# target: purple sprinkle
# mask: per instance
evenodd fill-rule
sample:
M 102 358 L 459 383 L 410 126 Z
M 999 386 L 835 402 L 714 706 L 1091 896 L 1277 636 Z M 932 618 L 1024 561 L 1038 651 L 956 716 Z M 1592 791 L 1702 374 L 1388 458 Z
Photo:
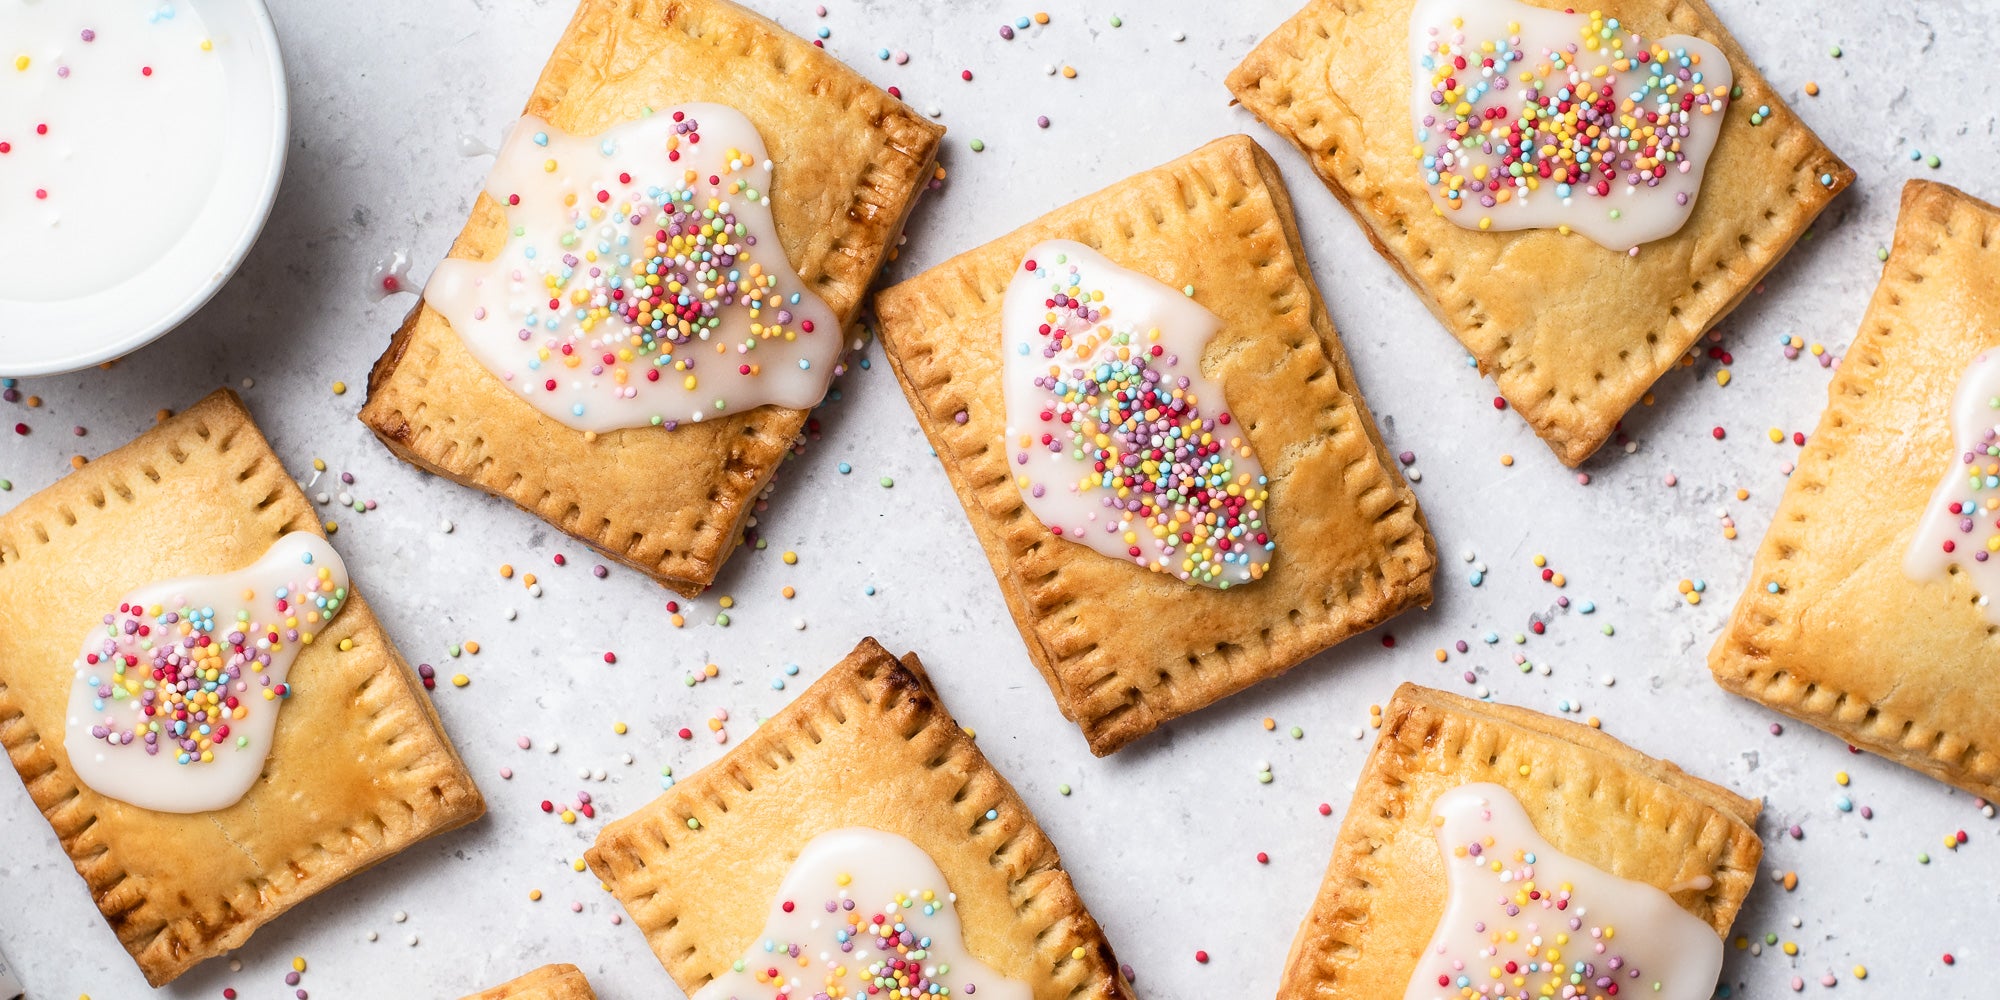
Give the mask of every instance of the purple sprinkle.
M 81 33 L 81 40 L 87 43 L 95 40 L 96 32 L 91 29 L 84 29 Z

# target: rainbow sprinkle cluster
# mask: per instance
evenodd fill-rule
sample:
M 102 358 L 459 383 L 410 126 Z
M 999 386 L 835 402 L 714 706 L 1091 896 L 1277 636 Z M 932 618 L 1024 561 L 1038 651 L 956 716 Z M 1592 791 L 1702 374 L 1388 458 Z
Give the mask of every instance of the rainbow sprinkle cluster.
M 1423 117 L 1414 153 L 1422 162 L 1426 183 L 1440 191 L 1453 211 L 1474 203 L 1489 209 L 1538 190 L 1544 181 L 1554 183 L 1556 197 L 1567 200 L 1578 192 L 1606 199 L 1618 184 L 1641 189 L 1659 184 L 1671 169 L 1689 169 L 1681 150 L 1695 116 L 1724 111 L 1729 95 L 1705 87 L 1699 55 L 1644 42 L 1637 34 L 1624 34 L 1618 20 L 1592 11 L 1579 29 L 1579 41 L 1535 54 L 1522 48 L 1519 23 L 1509 23 L 1509 38 L 1474 39 L 1459 31 L 1439 34 L 1420 56 L 1420 66 L 1430 74 L 1432 114 Z M 1510 111 L 1502 98 L 1517 84 L 1521 91 L 1518 108 Z
M 1027 465 L 1030 447 L 1067 455 L 1082 467 L 1075 481 L 1059 487 L 1101 493 L 1101 505 L 1121 519 L 1127 555 L 1148 569 L 1222 587 L 1232 582 L 1224 573 L 1233 566 L 1260 580 L 1268 563 L 1250 558 L 1252 550 L 1275 551 L 1263 514 L 1269 496 L 1267 477 L 1236 471 L 1236 458 L 1252 455 L 1241 435 L 1221 436 L 1233 423 L 1226 410 L 1205 418 L 1187 377 L 1168 374 L 1182 359 L 1166 353 L 1159 330 L 1117 324 L 1101 290 L 1089 288 L 1078 263 L 1048 266 L 1029 258 L 1022 270 L 1049 283 L 1048 310 L 1038 328 L 1041 356 L 1051 362 L 1032 384 L 1046 394 L 1038 411 L 1039 429 L 1023 430 L 1016 464 Z M 1037 498 L 1048 488 L 1044 483 L 1022 483 Z M 1057 536 L 1066 529 L 1050 525 Z
M 757 969 L 741 958 L 732 966 L 736 972 L 753 974 L 757 982 L 776 991 L 776 996 L 828 1000 L 851 997 L 933 998 L 976 995 L 977 983 L 952 984 L 950 965 L 936 963 L 930 951 L 932 938 L 918 928 L 924 920 L 946 910 L 956 899 L 951 893 L 925 890 L 912 893 L 900 892 L 879 908 L 862 908 L 843 891 L 823 902 L 823 910 L 835 919 L 817 922 L 816 933 L 825 935 L 822 940 L 782 942 L 767 938 L 756 945 L 773 957 L 773 964 Z M 785 913 L 793 913 L 798 904 L 788 899 L 780 904 Z M 779 955 L 799 970 L 791 973 L 779 967 Z M 845 873 L 834 880 L 843 888 L 852 882 Z M 816 965 L 811 955 L 822 957 Z
M 141 745 L 149 756 L 167 750 L 183 765 L 213 762 L 217 748 L 230 743 L 231 725 L 250 716 L 253 687 L 265 702 L 290 696 L 289 686 L 264 675 L 274 656 L 291 643 L 310 645 L 318 625 L 332 618 L 347 598 L 346 588 L 334 585 L 330 568 L 318 567 L 300 581 L 277 588 L 270 596 L 270 610 L 261 616 L 251 610 L 257 595 L 247 588 L 241 595 L 244 607 L 219 620 L 214 607 L 120 604 L 116 612 L 104 615 L 102 637 L 81 658 L 87 681 L 95 690 L 94 708 L 101 712 L 120 705 L 134 716 L 128 728 L 93 724 L 90 736 L 113 746 Z M 247 737 L 237 736 L 232 743 L 240 749 L 248 745 Z
M 1578 1000 L 1610 1000 L 1625 990 L 1649 993 L 1654 984 L 1640 979 L 1643 971 L 1609 948 L 1616 934 L 1613 926 L 1588 926 L 1578 917 L 1565 915 L 1572 901 L 1572 886 L 1566 882 L 1553 887 L 1538 884 L 1535 877 L 1536 854 L 1530 851 L 1497 849 L 1493 836 L 1484 836 L 1451 849 L 1454 859 L 1475 862 L 1493 875 L 1499 891 L 1492 904 L 1497 912 L 1491 923 L 1476 921 L 1472 929 L 1490 943 L 1471 958 L 1426 955 L 1424 963 L 1442 960 L 1446 967 L 1434 980 L 1450 996 L 1462 998 L 1574 998 Z M 1537 912 L 1555 928 L 1550 933 L 1534 916 Z M 1525 933 L 1512 923 L 1525 922 Z
M 1966 496 L 1948 505 L 1948 510 L 1960 518 L 1957 524 L 1959 534 L 1970 536 L 1970 559 L 1983 563 L 2000 551 L 2000 396 L 1988 400 L 1986 405 L 1994 414 L 1994 421 L 1974 447 L 1961 455 L 1962 475 Z M 1960 544 L 1956 539 L 1946 538 L 1940 543 L 1943 553 L 1956 553 Z
M 732 148 L 723 174 L 704 174 L 687 168 L 666 184 L 643 181 L 620 171 L 613 185 L 564 191 L 561 196 L 574 224 L 555 247 L 524 247 L 523 254 L 537 264 L 547 303 L 525 315 L 519 337 L 524 342 L 546 333 L 530 369 L 550 364 L 610 377 L 610 390 L 621 398 L 637 398 L 638 382 L 659 382 L 665 374 L 678 374 L 686 390 L 698 388 L 694 352 L 675 349 L 706 340 L 721 327 L 724 308 L 747 306 L 751 319 L 746 340 L 734 347 L 746 355 L 764 341 L 790 341 L 815 331 L 811 319 L 795 321 L 789 307 L 799 304 L 798 293 L 785 300 L 776 290 L 778 275 L 787 268 L 780 249 L 775 271 L 756 258 L 757 241 L 729 208 L 730 199 L 765 199 L 742 174 L 760 164 Z M 680 161 L 683 147 L 701 143 L 698 121 L 677 110 L 664 154 L 670 163 Z M 741 360 L 737 370 L 743 375 L 760 375 L 758 364 Z M 554 174 L 561 165 L 553 157 L 544 161 L 544 171 Z M 554 392 L 559 382 L 549 377 L 541 388 Z M 536 145 L 548 146 L 547 133 L 535 134 Z M 521 194 L 511 194 L 507 204 L 520 205 Z

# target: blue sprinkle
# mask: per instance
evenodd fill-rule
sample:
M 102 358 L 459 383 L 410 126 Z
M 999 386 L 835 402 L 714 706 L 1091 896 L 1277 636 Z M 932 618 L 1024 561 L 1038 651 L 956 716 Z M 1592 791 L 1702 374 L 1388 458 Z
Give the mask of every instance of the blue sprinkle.
M 827 27 L 821 26 L 816 31 L 817 36 L 821 39 L 825 39 L 830 37 L 830 31 Z
M 846 462 L 840 462 L 837 467 L 839 473 L 843 475 L 850 474 L 852 470 L 852 468 L 850 464 Z
M 1593 613 L 1596 609 L 1594 602 L 1586 600 L 1582 602 L 1579 608 L 1580 613 L 1587 614 Z
M 864 593 L 868 596 L 874 596 L 876 593 L 876 589 L 873 585 L 864 586 Z
M 985 814 L 985 818 L 988 820 L 997 820 L 998 816 L 997 810 L 989 809 Z
M 1468 581 L 1471 587 L 1479 587 L 1483 582 L 1484 574 L 1478 571 L 1474 571 L 1469 574 Z
M 784 667 L 784 671 L 787 676 L 796 676 L 799 672 L 800 667 L 796 664 L 788 664 Z

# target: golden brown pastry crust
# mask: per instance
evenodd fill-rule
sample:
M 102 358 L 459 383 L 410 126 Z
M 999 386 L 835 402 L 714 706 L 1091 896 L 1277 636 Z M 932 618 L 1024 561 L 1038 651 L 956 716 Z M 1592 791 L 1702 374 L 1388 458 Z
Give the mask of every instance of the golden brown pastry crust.
M 1914 180 L 1904 187 L 1895 244 L 1861 328 L 1829 387 L 1829 404 L 1805 449 L 1749 574 L 1749 584 L 1708 661 L 1719 684 L 1860 746 L 1986 798 L 2000 798 L 2000 684 L 1992 671 L 2000 659 L 2000 633 L 1973 602 L 1980 596 L 1962 573 L 1940 582 L 1912 582 L 1901 569 L 1904 556 L 1955 446 L 1949 417 L 1958 383 L 1976 355 L 2000 344 L 2000 209 L 1945 185 Z
M 582 972 L 572 964 L 551 964 L 543 966 L 507 983 L 467 996 L 462 1000 L 596 1000 L 596 996 Z
M 104 797 L 76 780 L 63 746 L 68 698 L 79 644 L 98 616 L 134 587 L 177 576 L 226 572 L 250 564 L 287 531 L 320 531 L 317 515 L 232 392 L 224 389 L 0 515 L 0 649 L 0 742 L 120 941 L 155 987 L 170 981 L 197 962 L 241 945 L 259 927 L 316 893 L 428 836 L 477 819 L 485 806 L 418 682 L 358 592 L 296 660 L 289 677 L 298 694 L 283 707 L 263 774 L 241 801 L 222 811 L 184 815 L 153 812 Z
M 1172 719 L 1283 671 L 1317 652 L 1430 599 L 1436 549 L 1415 499 L 1381 440 L 1303 256 L 1286 188 L 1269 156 L 1245 136 L 1232 136 L 1115 185 L 880 293 L 875 302 L 887 355 L 968 514 L 1030 653 L 1066 716 L 1080 725 L 1094 754 L 1106 755 Z M 1222 591 L 1199 587 L 1113 559 L 1050 533 L 1021 500 L 1001 445 L 1005 423 L 999 344 L 1002 297 L 1022 256 L 1036 241 L 1074 239 L 1174 287 L 1194 285 L 1195 299 L 1225 320 L 1203 355 L 1204 372 L 1219 383 L 1272 483 L 1267 518 L 1279 548 L 1264 579 Z
M 582 0 L 525 109 L 573 133 L 592 134 L 634 117 L 642 109 L 705 101 L 735 106 L 755 123 L 775 164 L 771 195 L 776 230 L 789 260 L 844 324 L 851 321 L 932 169 L 943 131 L 836 60 L 757 14 L 722 0 Z M 443 317 L 420 300 L 374 367 L 361 419 L 401 458 L 440 476 L 508 499 L 592 547 L 690 597 L 705 589 L 738 543 L 757 496 L 769 483 L 805 422 L 807 412 L 772 406 L 672 430 L 649 427 L 588 436 L 538 412 L 477 362 Z M 449 256 L 480 261 L 505 245 L 505 211 L 483 193 Z
M 1059 856 L 1017 794 L 949 715 L 913 653 L 898 661 L 870 638 L 734 749 L 637 812 L 605 826 L 585 860 L 616 895 L 680 987 L 691 995 L 733 963 L 762 930 L 780 882 L 807 842 L 825 831 L 861 825 L 902 836 L 930 854 L 954 893 L 968 951 L 1005 977 L 1026 982 L 1037 1000 L 1128 1000 L 1133 995 L 1101 930 L 1080 901 Z
M 1713 887 L 1672 893 L 1677 903 L 1725 936 L 1754 880 L 1763 845 L 1753 829 L 1760 805 L 1632 749 L 1598 730 L 1516 707 L 1483 703 L 1405 682 L 1384 712 L 1382 731 L 1354 793 L 1319 894 L 1291 947 L 1278 1000 L 1375 1000 L 1402 995 L 1443 913 L 1447 889 L 1442 860 L 1430 816 L 1438 796 L 1465 783 L 1488 782 L 1503 786 L 1520 800 L 1541 836 L 1560 851 L 1621 877 L 1667 889 L 1707 876 Z
M 1437 215 L 1411 157 L 1409 78 L 1405 70 L 1411 0 L 1314 0 L 1255 48 L 1226 78 L 1230 90 L 1258 119 L 1298 146 L 1375 245 L 1563 462 L 1575 467 L 1607 440 L 1624 414 L 1691 346 L 1749 293 L 1854 176 L 1785 104 L 1702 0 L 1623 0 L 1605 11 L 1648 37 L 1688 33 L 1722 48 L 1741 87 L 1707 167 L 1703 187 L 1685 227 L 1671 237 L 1644 245 L 1636 258 L 1551 230 L 1496 233 L 1466 230 Z M 1761 105 L 1772 108 L 1771 120 L 1752 127 L 1748 115 Z M 1527 0 L 1539 7 L 1565 8 L 1569 0 Z

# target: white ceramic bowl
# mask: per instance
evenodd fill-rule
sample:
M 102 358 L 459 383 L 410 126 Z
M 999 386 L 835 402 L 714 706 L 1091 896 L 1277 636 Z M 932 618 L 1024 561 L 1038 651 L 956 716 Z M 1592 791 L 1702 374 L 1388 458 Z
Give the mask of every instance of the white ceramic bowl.
M 25 301 L 0 295 L 0 376 L 32 376 L 77 370 L 125 355 L 167 333 L 206 303 L 237 269 L 262 230 L 283 175 L 289 116 L 283 61 L 273 23 L 263 0 L 176 0 L 198 12 L 223 63 L 229 125 L 215 183 L 206 194 L 206 202 L 183 237 L 154 263 L 120 282 L 79 298 L 53 301 Z

